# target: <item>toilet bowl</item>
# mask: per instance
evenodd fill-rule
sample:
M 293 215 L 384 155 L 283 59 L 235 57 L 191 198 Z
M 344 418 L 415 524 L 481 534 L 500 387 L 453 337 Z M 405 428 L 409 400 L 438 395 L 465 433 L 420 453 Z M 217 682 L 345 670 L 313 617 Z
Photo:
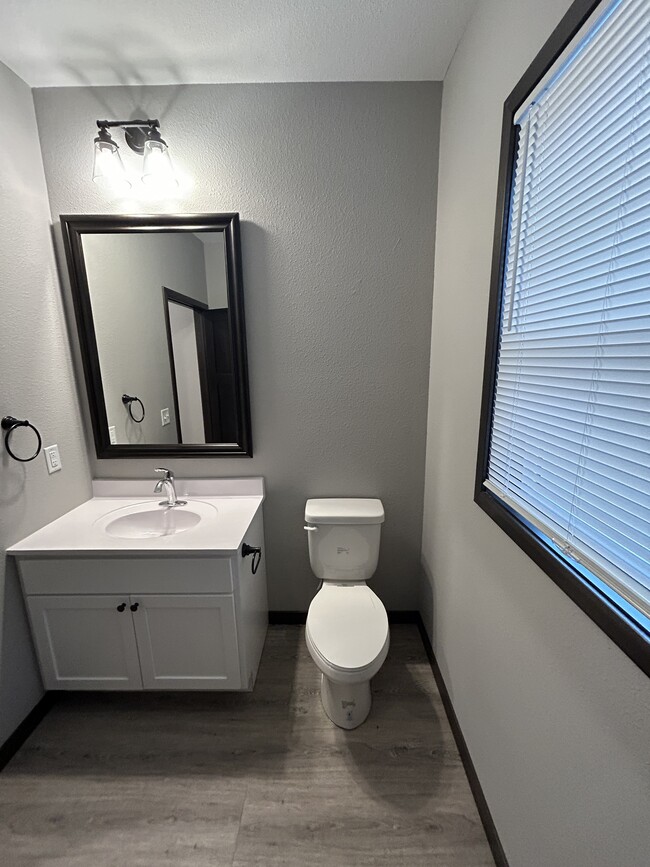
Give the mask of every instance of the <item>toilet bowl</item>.
M 375 571 L 378 557 L 381 524 L 384 519 L 383 505 L 377 499 L 309 499 L 305 511 L 306 529 L 309 533 L 310 561 L 314 572 L 323 582 L 309 608 L 305 632 L 308 651 L 321 673 L 321 699 L 326 714 L 338 727 L 352 730 L 365 721 L 371 709 L 370 679 L 381 669 L 389 648 L 389 631 L 387 614 L 381 600 L 365 583 Z

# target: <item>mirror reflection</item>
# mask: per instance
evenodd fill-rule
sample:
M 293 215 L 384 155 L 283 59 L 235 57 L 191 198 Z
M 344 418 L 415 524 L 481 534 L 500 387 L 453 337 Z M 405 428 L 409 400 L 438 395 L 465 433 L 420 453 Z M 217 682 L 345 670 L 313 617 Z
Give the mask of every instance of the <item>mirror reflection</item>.
M 236 443 L 239 436 L 224 231 L 207 231 L 182 231 L 83 233 L 81 240 L 101 377 L 109 442 L 116 445 Z

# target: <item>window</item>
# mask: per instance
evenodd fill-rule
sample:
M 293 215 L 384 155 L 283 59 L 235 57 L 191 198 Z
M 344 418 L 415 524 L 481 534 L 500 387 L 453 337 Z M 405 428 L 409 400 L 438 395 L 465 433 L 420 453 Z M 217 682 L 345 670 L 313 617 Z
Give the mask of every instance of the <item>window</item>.
M 506 103 L 497 238 L 476 499 L 610 634 L 649 674 L 650 582 L 650 15 L 646 0 L 612 0 L 598 4 L 577 2 Z

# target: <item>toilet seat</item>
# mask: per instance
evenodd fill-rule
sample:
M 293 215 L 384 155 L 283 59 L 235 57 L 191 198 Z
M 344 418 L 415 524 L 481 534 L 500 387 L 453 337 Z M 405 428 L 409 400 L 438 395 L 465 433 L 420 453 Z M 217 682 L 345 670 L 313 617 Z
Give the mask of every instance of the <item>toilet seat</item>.
M 336 680 L 368 679 L 376 673 L 384 662 L 389 647 L 389 629 L 386 611 L 379 597 L 365 584 L 330 584 L 325 582 L 321 590 L 317 593 L 308 610 L 306 625 L 306 639 L 311 655 L 324 673 Z

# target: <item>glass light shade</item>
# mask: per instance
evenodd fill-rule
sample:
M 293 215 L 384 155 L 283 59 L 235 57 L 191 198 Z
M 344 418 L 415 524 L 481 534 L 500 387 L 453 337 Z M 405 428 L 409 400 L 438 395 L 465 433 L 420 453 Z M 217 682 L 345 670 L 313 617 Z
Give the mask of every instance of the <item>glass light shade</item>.
M 162 140 L 148 139 L 144 145 L 144 156 L 142 181 L 148 186 L 161 192 L 174 190 L 179 186 L 175 174 L 166 143 Z
M 93 181 L 103 188 L 115 192 L 125 192 L 131 188 L 131 184 L 127 178 L 117 145 L 111 141 L 104 141 L 96 139 L 95 143 L 93 173 Z

